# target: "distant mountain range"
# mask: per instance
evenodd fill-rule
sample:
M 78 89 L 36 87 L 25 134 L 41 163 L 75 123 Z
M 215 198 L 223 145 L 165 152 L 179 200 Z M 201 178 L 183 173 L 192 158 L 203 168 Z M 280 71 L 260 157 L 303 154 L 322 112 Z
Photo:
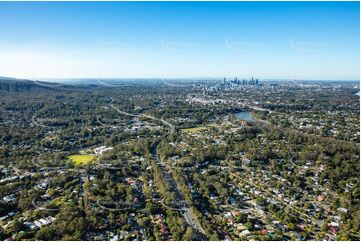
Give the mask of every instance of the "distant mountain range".
M 32 80 L 20 79 L 5 77 L 0 77 L 0 91 L 11 92 L 18 92 L 37 91 L 54 90 L 59 88 L 63 89 L 64 88 L 68 88 L 72 89 L 73 87 L 69 85 L 67 85 L 56 83 L 47 82 L 39 81 Z
M 38 80 L 20 79 L 9 77 L 0 77 L 0 92 L 17 92 L 58 91 L 87 91 L 96 89 L 101 88 L 116 88 L 142 84 L 145 85 L 154 85 L 154 83 L 162 83 L 160 79 L 141 79 L 137 80 L 123 79 L 61 79 L 51 79 L 50 81 Z
M 85 82 L 79 81 L 78 82 L 72 81 L 67 82 L 59 81 L 60 82 L 52 81 L 42 81 L 38 80 L 20 79 L 8 77 L 0 77 L 0 92 L 30 92 L 53 91 L 87 91 L 92 90 L 96 88 L 102 87 L 102 85 L 96 85 L 96 83 Z

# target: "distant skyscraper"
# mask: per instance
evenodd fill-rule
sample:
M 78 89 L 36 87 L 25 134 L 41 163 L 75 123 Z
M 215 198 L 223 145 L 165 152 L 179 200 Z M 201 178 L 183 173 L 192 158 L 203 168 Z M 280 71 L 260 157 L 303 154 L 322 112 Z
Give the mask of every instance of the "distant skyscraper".
M 254 85 L 254 78 L 252 77 L 250 82 L 249 83 L 250 85 Z

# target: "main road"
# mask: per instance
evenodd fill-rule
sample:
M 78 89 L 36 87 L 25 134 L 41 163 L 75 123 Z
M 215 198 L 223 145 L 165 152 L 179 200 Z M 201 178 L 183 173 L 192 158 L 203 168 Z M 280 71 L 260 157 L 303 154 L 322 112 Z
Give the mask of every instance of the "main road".
M 160 169 L 163 174 L 163 176 L 170 186 L 172 190 L 175 194 L 178 201 L 178 204 L 181 206 L 178 210 L 182 211 L 182 215 L 183 215 L 187 223 L 195 230 L 204 235 L 206 235 L 206 233 L 197 219 L 193 213 L 192 210 L 189 205 L 184 198 L 184 196 L 175 180 L 172 175 L 170 171 L 171 167 L 162 161 L 161 160 L 157 154 L 156 149 L 156 148 L 152 150 L 152 158 L 157 161 L 155 162 L 160 165 Z
M 197 219 L 193 213 L 189 205 L 185 200 L 183 195 L 178 185 L 172 175 L 170 171 L 172 168 L 162 161 L 159 157 L 157 153 L 157 147 L 152 148 L 152 157 L 160 167 L 159 167 L 165 179 L 168 183 L 175 194 L 181 207 L 181 208 L 176 210 L 180 210 L 186 221 L 188 225 L 189 225 L 197 232 L 201 234 L 197 237 L 205 237 L 206 233 Z M 143 114 L 133 114 L 126 112 L 120 110 L 111 103 L 108 105 L 120 114 L 132 117 L 145 118 L 151 119 L 162 123 L 170 128 L 170 133 L 168 134 L 173 134 L 175 131 L 175 126 L 163 119 L 160 119 L 149 115 Z

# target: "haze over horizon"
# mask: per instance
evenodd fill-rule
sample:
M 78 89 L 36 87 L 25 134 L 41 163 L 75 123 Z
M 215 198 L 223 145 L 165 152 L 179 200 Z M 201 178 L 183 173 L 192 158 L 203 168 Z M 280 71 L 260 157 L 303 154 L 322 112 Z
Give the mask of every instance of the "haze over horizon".
M 262 79 L 331 80 L 359 80 L 360 50 L 359 2 L 157 2 L 71 2 L 0 2 L 0 27 L 2 35 L 0 43 L 0 76 L 34 79 L 67 78 L 161 78 L 230 77 L 249 78 L 253 76 Z

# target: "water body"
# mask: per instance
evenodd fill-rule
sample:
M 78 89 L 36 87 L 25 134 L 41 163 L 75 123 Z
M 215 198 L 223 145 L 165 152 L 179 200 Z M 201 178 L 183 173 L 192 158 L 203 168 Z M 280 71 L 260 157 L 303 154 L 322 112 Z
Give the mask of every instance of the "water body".
M 244 112 L 239 112 L 234 114 L 237 119 L 240 120 L 249 121 L 253 121 L 252 113 L 248 111 L 242 111 Z
M 356 93 L 353 95 L 360 96 L 360 91 Z

